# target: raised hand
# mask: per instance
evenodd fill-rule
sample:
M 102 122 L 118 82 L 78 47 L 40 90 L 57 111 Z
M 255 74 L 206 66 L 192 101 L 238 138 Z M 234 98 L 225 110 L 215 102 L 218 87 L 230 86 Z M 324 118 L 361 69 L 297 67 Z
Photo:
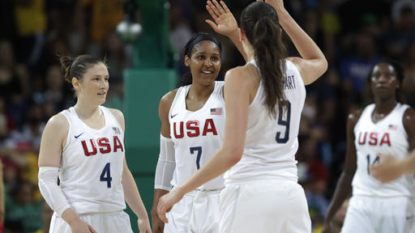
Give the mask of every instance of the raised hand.
M 265 2 L 272 6 L 277 12 L 278 14 L 281 10 L 285 10 L 283 0 L 255 0 L 258 2 Z
M 211 1 L 209 0 L 207 2 L 206 8 L 209 13 L 212 17 L 214 21 L 210 20 L 205 20 L 205 22 L 209 24 L 214 30 L 216 32 L 222 35 L 228 36 L 233 33 L 238 32 L 238 26 L 236 21 L 233 15 L 223 1 L 220 1 L 220 5 L 216 0 Z

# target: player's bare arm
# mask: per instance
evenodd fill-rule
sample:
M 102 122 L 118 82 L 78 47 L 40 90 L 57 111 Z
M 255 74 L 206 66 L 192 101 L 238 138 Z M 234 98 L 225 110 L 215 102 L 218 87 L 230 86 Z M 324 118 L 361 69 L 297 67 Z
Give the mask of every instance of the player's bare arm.
M 357 158 L 355 145 L 354 142 L 355 138 L 354 131 L 355 126 L 362 112 L 360 110 L 349 114 L 347 121 L 347 146 L 345 166 L 344 170 L 337 184 L 336 189 L 331 202 L 325 218 L 324 224 L 323 233 L 331 233 L 331 221 L 334 216 L 340 207 L 346 199 L 350 196 L 352 192 L 352 188 L 351 184 L 356 171 L 357 166 L 356 162 Z

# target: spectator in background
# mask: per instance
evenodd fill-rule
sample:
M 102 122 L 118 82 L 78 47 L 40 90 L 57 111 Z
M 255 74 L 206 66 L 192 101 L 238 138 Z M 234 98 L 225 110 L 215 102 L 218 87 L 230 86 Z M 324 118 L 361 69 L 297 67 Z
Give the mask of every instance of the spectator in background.
M 172 2 L 170 10 L 170 33 L 169 31 L 170 40 L 175 52 L 175 56 L 178 56 L 178 60 L 179 76 L 183 76 L 186 72 L 187 68 L 184 65 L 184 55 L 182 51 L 186 43 L 191 37 L 193 32 L 190 26 L 190 22 L 188 20 L 184 15 L 182 5 L 176 2 Z
M 340 61 L 339 74 L 341 78 L 345 99 L 349 99 L 350 104 L 354 105 L 363 102 L 364 98 L 364 89 L 365 91 L 367 77 L 371 69 L 380 59 L 377 53 L 377 49 L 376 44 L 373 37 L 368 34 L 364 32 L 362 32 L 356 36 L 355 40 L 356 44 L 357 52 L 350 57 L 344 59 Z M 346 109 L 349 109 L 349 106 L 346 106 Z
M 395 18 L 392 30 L 389 31 L 386 35 L 385 42 L 387 46 L 387 52 L 386 50 L 388 56 L 397 60 L 401 60 L 404 56 L 406 51 L 409 47 L 415 40 L 415 4 L 412 2 L 394 8 L 393 14 Z M 399 12 L 398 14 L 395 12 Z
M 124 0 L 108 0 L 104 1 L 98 0 L 79 0 L 79 6 L 82 11 L 84 15 L 90 16 L 90 26 L 89 24 L 86 30 L 90 32 L 89 37 L 89 44 L 87 53 L 93 56 L 100 56 L 102 43 L 103 43 L 105 38 L 124 18 Z
M 46 202 L 43 202 L 42 207 L 42 214 L 41 212 L 43 226 L 42 228 L 35 232 L 33 233 L 49 233 L 50 227 L 51 219 L 53 215 L 53 211 Z
M 17 33 L 17 40 L 16 49 L 18 61 L 28 65 L 32 67 L 35 67 L 39 61 L 40 57 L 45 41 L 45 32 L 47 28 L 46 5 L 46 0 L 16 0 L 14 8 Z
M 37 201 L 34 199 L 36 185 L 31 182 L 25 181 L 20 181 L 18 187 L 17 185 L 16 190 L 12 190 L 11 195 L 6 201 L 5 229 L 21 230 L 17 232 L 26 233 L 31 233 L 40 229 L 42 226 L 41 210 L 43 202 Z

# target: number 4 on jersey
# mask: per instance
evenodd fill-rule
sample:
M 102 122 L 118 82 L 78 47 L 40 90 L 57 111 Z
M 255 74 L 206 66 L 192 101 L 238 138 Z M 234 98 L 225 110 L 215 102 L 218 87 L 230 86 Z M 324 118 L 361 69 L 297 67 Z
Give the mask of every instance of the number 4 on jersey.
M 111 188 L 111 184 L 112 180 L 110 169 L 110 163 L 107 163 L 104 168 L 101 174 L 100 179 L 101 182 L 107 182 L 107 188 Z

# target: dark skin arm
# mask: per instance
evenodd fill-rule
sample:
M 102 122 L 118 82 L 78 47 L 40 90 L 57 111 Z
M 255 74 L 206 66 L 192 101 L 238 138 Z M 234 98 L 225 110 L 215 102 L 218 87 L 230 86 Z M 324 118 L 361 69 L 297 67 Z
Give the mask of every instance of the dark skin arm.
M 169 116 L 168 116 L 172 103 L 177 92 L 177 89 L 168 93 L 160 99 L 159 108 L 159 116 L 161 123 L 161 135 L 167 138 L 170 138 L 170 129 Z M 164 222 L 160 220 L 158 216 L 157 211 L 158 202 L 161 197 L 170 192 L 162 189 L 155 189 L 154 192 L 153 202 L 153 206 L 151 211 L 152 219 L 152 227 L 153 233 L 162 233 L 164 230 Z
M 411 108 L 410 108 L 406 110 L 403 117 L 403 121 L 404 127 L 408 135 L 408 139 L 409 145 L 411 151 L 415 149 L 415 110 Z
M 354 128 L 361 114 L 361 111 L 356 111 L 356 112 L 349 114 L 347 121 L 347 143 L 346 158 L 345 167 L 343 172 L 339 179 L 334 195 L 329 207 L 324 223 L 324 227 L 321 233 L 331 233 L 331 221 L 338 210 L 346 199 L 350 196 L 352 192 L 352 188 L 351 184 L 356 171 L 357 165 L 357 159 L 356 150 L 354 142 L 355 138 L 354 132 Z

